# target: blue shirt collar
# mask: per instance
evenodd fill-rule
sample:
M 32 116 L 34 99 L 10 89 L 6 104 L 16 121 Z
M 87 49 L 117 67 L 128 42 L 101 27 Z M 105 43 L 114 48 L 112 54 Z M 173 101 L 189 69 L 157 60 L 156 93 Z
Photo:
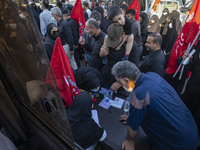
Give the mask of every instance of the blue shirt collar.
M 135 88 L 139 86 L 142 82 L 145 77 L 145 75 L 146 74 L 142 73 L 141 74 L 137 81 L 136 80 Z

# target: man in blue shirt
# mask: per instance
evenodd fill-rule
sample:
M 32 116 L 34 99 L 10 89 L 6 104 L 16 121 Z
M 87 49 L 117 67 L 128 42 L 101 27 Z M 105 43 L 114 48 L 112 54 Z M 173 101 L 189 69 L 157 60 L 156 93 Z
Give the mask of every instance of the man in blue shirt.
M 117 63 L 112 69 L 112 73 L 115 77 L 118 83 L 119 84 L 115 83 L 112 87 L 113 90 L 117 90 L 118 86 L 115 85 L 120 85 L 124 87 L 127 91 L 131 92 L 130 97 L 130 103 L 131 105 L 129 115 L 127 119 L 127 124 L 128 132 L 126 140 L 122 143 L 122 148 L 126 150 L 134 150 L 134 142 L 135 136 L 140 125 L 147 135 L 151 146 L 153 150 L 195 150 L 199 143 L 199 138 L 197 126 L 191 114 L 178 95 L 172 87 L 161 77 L 155 73 L 149 72 L 145 74 L 141 73 L 137 67 L 132 63 L 127 61 L 123 61 Z

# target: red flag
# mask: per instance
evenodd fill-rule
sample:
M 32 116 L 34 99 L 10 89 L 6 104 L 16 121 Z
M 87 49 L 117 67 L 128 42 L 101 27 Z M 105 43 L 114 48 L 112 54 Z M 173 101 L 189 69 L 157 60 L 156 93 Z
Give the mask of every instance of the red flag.
M 139 21 L 140 7 L 140 0 L 133 0 L 129 6 L 127 10 L 132 9 L 134 9 L 136 13 L 135 19 L 138 21 Z
M 155 0 L 155 2 L 153 7 L 154 13 L 156 10 L 157 4 L 161 3 L 160 2 L 160 0 Z
M 79 31 L 81 36 L 83 36 L 83 32 L 85 27 L 85 23 L 84 12 L 82 6 L 81 0 L 76 0 L 76 2 L 71 13 L 71 17 L 77 21 L 79 25 Z
M 66 55 L 62 46 L 60 38 L 57 38 L 55 44 L 51 60 L 50 64 L 55 78 L 57 84 L 62 98 L 64 99 L 65 103 L 65 107 L 71 105 L 75 96 L 79 94 L 79 91 L 76 85 L 76 84 L 73 72 L 69 63 L 69 61 Z M 51 76 L 47 74 L 46 83 L 51 85 L 54 87 Z
M 95 6 L 93 5 L 93 1 L 92 0 L 90 1 L 91 3 L 91 7 Z
M 188 16 L 185 24 L 174 45 L 173 49 L 168 62 L 167 68 L 166 70 L 167 74 L 171 74 L 175 72 L 178 67 L 178 63 L 177 65 L 176 60 L 179 56 L 182 56 L 187 49 L 189 42 L 191 45 L 199 31 L 200 21 L 200 2 L 199 0 L 195 0 Z M 197 43 L 197 40 L 194 45 L 194 47 Z

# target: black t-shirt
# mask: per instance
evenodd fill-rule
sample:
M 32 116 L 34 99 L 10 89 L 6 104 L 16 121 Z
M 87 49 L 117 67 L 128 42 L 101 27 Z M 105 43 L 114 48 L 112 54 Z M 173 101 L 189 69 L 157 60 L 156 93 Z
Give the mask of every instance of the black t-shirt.
M 124 31 L 126 35 L 130 35 L 133 34 L 132 28 L 132 24 L 131 20 L 126 17 L 125 18 L 125 23 L 123 27 Z

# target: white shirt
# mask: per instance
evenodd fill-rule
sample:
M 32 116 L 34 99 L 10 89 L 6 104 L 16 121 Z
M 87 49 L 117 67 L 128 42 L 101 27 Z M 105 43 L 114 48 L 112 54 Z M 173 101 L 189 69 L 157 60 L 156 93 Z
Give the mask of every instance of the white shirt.
M 48 24 L 53 23 L 51 12 L 47 9 L 46 9 L 39 15 L 40 21 L 40 27 L 41 33 L 44 39 L 46 32 L 46 28 Z
M 90 18 L 91 12 L 90 8 L 89 10 L 88 8 L 86 11 L 88 15 L 88 18 Z

